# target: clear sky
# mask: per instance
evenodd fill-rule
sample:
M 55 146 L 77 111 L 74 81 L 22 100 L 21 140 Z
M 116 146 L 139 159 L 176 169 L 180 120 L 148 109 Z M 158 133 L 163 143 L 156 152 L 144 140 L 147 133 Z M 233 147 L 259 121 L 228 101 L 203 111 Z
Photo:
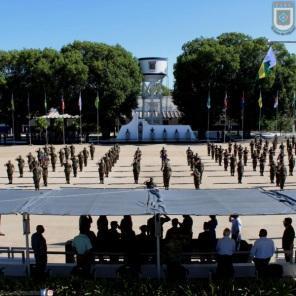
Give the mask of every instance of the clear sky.
M 132 0 L 0 0 L 0 24 L 1 28 L 0 41 L 0 49 L 8 50 L 13 49 L 50 47 L 59 49 L 64 45 L 75 40 L 85 40 L 101 42 L 109 44 L 120 44 L 137 57 L 154 56 L 169 57 L 169 84 L 172 85 L 173 81 L 172 69 L 177 56 L 181 53 L 181 48 L 184 43 L 197 37 L 214 37 L 225 32 L 242 32 L 255 37 L 263 36 L 273 40 L 296 40 L 296 31 L 286 36 L 280 36 L 272 31 L 272 0 Z M 296 52 L 296 45 L 291 45 L 287 48 L 292 52 Z

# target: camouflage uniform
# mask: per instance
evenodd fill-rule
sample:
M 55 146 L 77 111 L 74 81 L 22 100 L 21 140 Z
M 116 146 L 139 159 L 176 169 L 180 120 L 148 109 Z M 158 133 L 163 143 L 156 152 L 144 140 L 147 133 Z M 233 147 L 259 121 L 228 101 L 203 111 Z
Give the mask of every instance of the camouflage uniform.
M 35 187 L 35 190 L 40 190 L 40 182 L 42 173 L 42 169 L 39 165 L 38 162 L 35 167 L 34 165 L 33 172 L 33 179 Z
M 70 184 L 70 175 L 72 168 L 71 163 L 70 165 L 69 161 L 65 161 L 67 162 L 64 164 L 64 169 L 66 181 L 67 184 Z
M 163 171 L 163 181 L 165 189 L 168 190 L 169 188 L 170 179 L 172 171 L 171 167 L 168 161 L 164 164 Z
M 23 156 L 19 156 L 16 160 L 18 162 L 18 166 L 21 179 L 23 177 L 23 173 L 24 169 L 25 161 L 22 157 Z
M 5 165 L 7 168 L 7 174 L 9 182 L 9 184 L 12 184 L 13 180 L 14 166 L 9 159 L 8 163 L 5 164 Z
M 95 148 L 95 145 L 92 143 L 89 148 L 90 148 L 91 161 L 92 160 L 94 159 Z
M 77 174 L 79 162 L 76 156 L 74 155 L 75 156 L 71 158 L 73 171 L 73 177 L 77 177 Z

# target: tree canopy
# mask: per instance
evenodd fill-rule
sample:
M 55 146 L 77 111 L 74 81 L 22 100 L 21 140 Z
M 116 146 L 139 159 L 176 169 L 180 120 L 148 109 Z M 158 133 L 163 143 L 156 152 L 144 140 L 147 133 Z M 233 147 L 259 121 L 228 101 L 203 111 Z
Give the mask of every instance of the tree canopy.
M 61 109 L 61 99 L 63 95 L 65 106 L 65 112 L 75 114 L 79 113 L 78 100 L 80 92 L 82 97 L 82 117 L 85 131 L 95 131 L 96 119 L 95 99 L 98 93 L 100 99 L 99 110 L 101 129 L 108 135 L 115 125 L 115 119 L 121 116 L 129 116 L 132 108 L 136 107 L 142 77 L 137 60 L 127 51 L 119 45 L 113 46 L 100 43 L 76 41 L 65 46 L 59 51 L 49 48 L 41 49 L 30 49 L 7 51 L 0 51 L 0 111 L 3 115 L 1 121 L 10 124 L 10 118 L 11 96 L 13 92 L 16 115 L 16 127 L 26 123 L 28 113 L 27 106 L 27 99 L 30 98 L 30 110 L 32 116 L 37 116 L 45 113 L 44 99 L 46 94 L 48 108 L 53 107 Z
M 183 45 L 182 54 L 178 56 L 174 69 L 175 82 L 173 94 L 174 101 L 184 115 L 184 121 L 190 124 L 196 129 L 207 129 L 207 100 L 210 90 L 211 104 L 211 128 L 219 118 L 224 107 L 224 99 L 226 91 L 228 96 L 228 116 L 240 125 L 241 119 L 241 99 L 244 93 L 245 101 L 244 116 L 246 129 L 256 129 L 258 125 L 258 117 L 259 111 L 258 100 L 261 87 L 263 102 L 262 112 L 265 123 L 274 118 L 275 112 L 273 108 L 275 96 L 279 90 L 279 114 L 292 117 L 293 108 L 293 94 L 296 90 L 296 57 L 288 52 L 283 44 L 272 44 L 277 58 L 277 63 L 276 67 L 267 78 L 258 80 L 257 76 L 259 68 L 270 46 L 267 39 L 263 38 L 253 39 L 249 36 L 238 33 L 226 33 L 214 38 L 198 38 Z

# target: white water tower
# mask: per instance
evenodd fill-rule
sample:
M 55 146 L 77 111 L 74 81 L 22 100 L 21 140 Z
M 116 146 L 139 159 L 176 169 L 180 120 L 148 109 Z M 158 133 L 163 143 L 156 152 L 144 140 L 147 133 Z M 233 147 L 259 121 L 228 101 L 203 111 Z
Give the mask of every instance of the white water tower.
M 142 90 L 142 98 L 143 102 L 142 109 L 142 118 L 144 118 L 151 124 L 163 124 L 162 101 L 162 90 L 163 80 L 167 75 L 168 62 L 167 58 L 153 57 L 139 58 L 140 67 L 143 75 Z

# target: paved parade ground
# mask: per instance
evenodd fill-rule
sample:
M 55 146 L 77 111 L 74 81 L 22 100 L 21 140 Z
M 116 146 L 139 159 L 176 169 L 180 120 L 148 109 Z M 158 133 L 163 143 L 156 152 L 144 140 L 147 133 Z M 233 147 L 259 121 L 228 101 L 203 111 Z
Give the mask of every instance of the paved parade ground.
M 71 184 L 67 185 L 65 181 L 64 169 L 57 163 L 57 171 L 53 173 L 49 164 L 48 189 L 55 189 L 65 187 L 86 188 L 144 188 L 144 181 L 153 176 L 154 180 L 161 189 L 163 185 L 162 180 L 160 153 L 161 148 L 165 145 L 171 163 L 172 173 L 170 188 L 181 188 L 194 189 L 193 178 L 186 159 L 186 145 L 167 145 L 149 144 L 140 146 L 142 153 L 141 169 L 139 184 L 134 184 L 132 168 L 133 155 L 137 147 L 136 145 L 122 145 L 119 158 L 108 178 L 105 179 L 105 184 L 99 184 L 97 161 L 107 152 L 111 145 L 97 145 L 94 160 L 89 160 L 88 166 L 84 168 L 84 172 L 78 172 L 78 178 L 73 178 L 71 173 Z M 207 148 L 205 144 L 191 145 L 192 150 L 200 155 L 205 166 L 201 189 L 246 188 L 263 188 L 267 190 L 277 189 L 274 184 L 270 184 L 269 177 L 269 168 L 267 163 L 264 176 L 260 176 L 258 167 L 257 172 L 253 172 L 250 154 L 248 164 L 245 170 L 242 184 L 237 183 L 237 173 L 231 178 L 229 170 L 225 172 L 223 167 L 207 156 Z M 0 148 L 0 189 L 34 189 L 32 175 L 28 169 L 26 155 L 30 152 L 34 153 L 40 146 L 10 146 Z M 43 224 L 46 230 L 44 234 L 47 240 L 49 250 L 64 250 L 64 242 L 74 237 L 78 232 L 78 217 L 42 216 L 31 216 L 31 232 L 34 233 L 36 224 Z M 269 233 L 269 237 L 275 238 L 276 245 L 280 247 L 280 240 L 283 230 L 283 216 L 250 216 L 241 218 L 243 225 L 243 238 L 250 242 L 258 236 L 259 228 L 265 227 Z M 25 246 L 25 241 L 22 231 L 22 217 L 18 215 L 2 216 L 1 231 L 6 235 L 0 237 L 0 246 Z M 12 186 L 8 184 L 5 163 L 11 159 L 16 167 Z M 208 217 L 194 217 L 193 233 L 195 238 L 202 230 L 203 221 L 208 221 Z M 20 154 L 26 161 L 24 177 L 19 179 L 17 164 L 15 160 Z M 229 226 L 228 217 L 218 217 L 217 235 L 220 237 L 224 228 Z M 139 226 L 146 223 L 147 216 L 133 217 L 134 229 L 138 234 Z M 296 174 L 287 177 L 285 189 L 296 189 Z M 49 261 L 63 262 L 64 257 L 49 257 Z M 86 145 L 76 145 L 76 154 L 82 150 Z M 94 222 L 91 229 L 96 232 L 96 217 L 93 217 Z M 114 220 L 120 221 L 121 217 L 109 217 L 109 221 Z M 172 225 L 168 222 L 164 228 L 165 230 Z M 56 145 L 56 154 L 62 146 Z M 296 214 L 291 217 L 296 221 Z M 249 148 L 249 143 L 244 144 Z M 284 160 L 287 166 L 287 159 Z

